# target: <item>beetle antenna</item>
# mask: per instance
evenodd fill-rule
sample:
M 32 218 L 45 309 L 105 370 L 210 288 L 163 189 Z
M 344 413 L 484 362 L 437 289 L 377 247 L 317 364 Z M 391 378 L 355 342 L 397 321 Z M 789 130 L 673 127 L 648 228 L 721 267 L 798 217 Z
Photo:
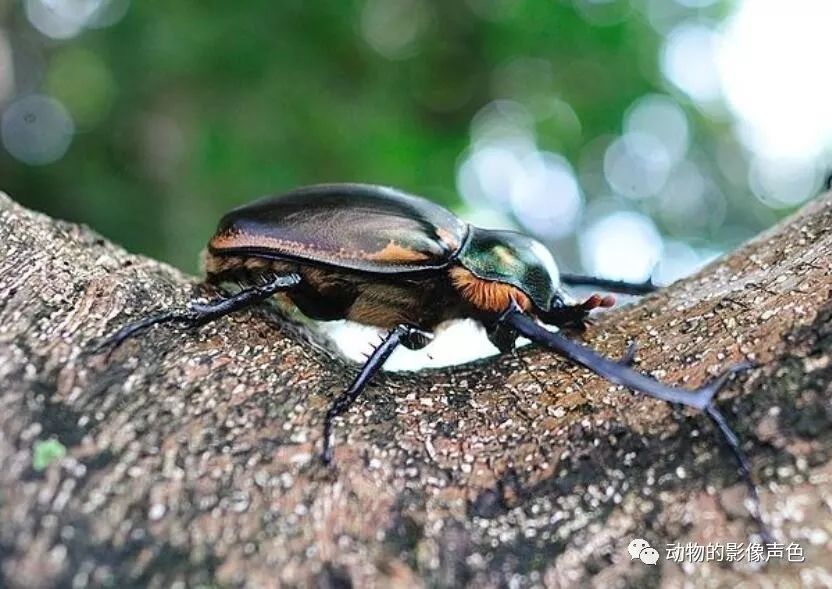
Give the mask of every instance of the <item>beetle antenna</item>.
M 599 288 L 611 292 L 632 295 L 645 295 L 656 291 L 659 287 L 652 281 L 652 277 L 642 282 L 638 283 L 606 279 L 584 275 L 568 273 L 561 273 L 560 278 L 562 283 L 572 286 L 585 286 Z

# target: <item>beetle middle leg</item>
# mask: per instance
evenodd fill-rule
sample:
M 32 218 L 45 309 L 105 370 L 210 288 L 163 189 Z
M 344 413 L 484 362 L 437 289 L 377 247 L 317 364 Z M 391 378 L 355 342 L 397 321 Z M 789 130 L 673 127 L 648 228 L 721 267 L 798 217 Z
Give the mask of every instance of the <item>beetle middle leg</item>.
M 108 337 L 94 348 L 96 352 L 108 348 L 112 351 L 127 339 L 158 324 L 175 322 L 192 327 L 200 326 L 238 310 L 242 309 L 262 301 L 279 292 L 287 290 L 299 284 L 301 279 L 298 274 L 290 274 L 270 276 L 258 284 L 244 289 L 234 295 L 205 303 L 192 301 L 182 310 L 169 311 L 139 320 L 123 327 Z
M 380 369 L 392 353 L 400 344 L 411 349 L 419 349 L 427 345 L 431 339 L 431 335 L 411 325 L 402 324 L 394 328 L 373 351 L 348 389 L 336 398 L 332 403 L 325 416 L 323 432 L 323 447 L 320 459 L 326 464 L 330 464 L 332 460 L 332 451 L 334 419 L 348 410 L 361 394 L 369 381 Z

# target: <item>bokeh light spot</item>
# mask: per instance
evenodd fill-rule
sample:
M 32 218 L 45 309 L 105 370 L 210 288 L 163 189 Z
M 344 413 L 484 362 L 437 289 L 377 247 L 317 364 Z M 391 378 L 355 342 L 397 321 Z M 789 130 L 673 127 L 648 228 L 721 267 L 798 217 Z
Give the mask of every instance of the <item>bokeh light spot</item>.
M 705 177 L 697 165 L 688 159 L 676 166 L 658 200 L 658 216 L 668 233 L 690 237 L 707 235 L 711 229 L 721 226 L 725 220 L 727 205 L 725 197 L 716 184 Z
M 749 170 L 749 183 L 754 194 L 762 202 L 771 208 L 789 208 L 800 204 L 815 194 L 821 189 L 822 175 L 815 165 L 801 160 L 759 157 L 754 157 Z
M 17 159 L 31 165 L 42 165 L 54 162 L 62 157 L 70 145 L 74 131 L 73 121 L 66 109 L 62 104 L 53 98 L 41 95 L 31 95 L 15 102 L 3 113 L 1 131 L 3 144 L 10 154 Z
M 561 155 L 549 153 L 542 153 L 529 156 L 523 160 L 523 173 L 516 175 L 511 186 L 511 203 L 513 212 L 521 223 L 536 235 L 551 239 L 561 238 L 573 232 L 578 224 L 583 206 L 583 197 L 571 165 Z
M 474 207 L 487 207 L 508 208 L 512 188 L 517 178 L 523 174 L 522 164 L 516 154 L 509 149 L 497 146 L 488 146 L 481 148 L 475 148 L 462 163 L 457 174 L 457 185 L 460 193 L 466 201 Z
M 664 95 L 650 94 L 639 99 L 625 112 L 624 127 L 624 132 L 652 136 L 661 143 L 672 164 L 680 161 L 686 154 L 689 144 L 689 125 L 685 113 L 676 101 L 668 96 Z
M 650 218 L 639 213 L 627 211 L 617 211 L 596 221 L 580 236 L 581 256 L 584 267 L 592 274 L 600 277 L 631 281 L 642 281 L 648 278 L 661 257 L 663 244 L 661 236 Z
M 667 35 L 676 26 L 689 17 L 690 13 L 688 8 L 670 0 L 640 0 L 641 7 L 649 23 L 655 30 L 663 35 Z
M 670 172 L 672 162 L 667 150 L 660 140 L 652 134 L 638 133 L 628 133 L 612 142 L 606 151 L 604 157 L 604 174 L 610 186 L 618 193 L 631 199 L 641 199 L 657 194 L 665 184 Z
M 471 131 L 472 143 L 480 145 L 484 144 L 499 143 L 518 153 L 531 151 L 535 150 L 534 125 L 534 118 L 527 108 L 518 102 L 510 100 L 497 100 L 483 107 L 473 118 L 471 124 Z
M 25 6 L 27 16 L 31 24 L 43 34 L 56 39 L 68 39 L 74 37 L 82 31 L 88 21 L 102 5 L 102 0 L 26 0 Z
M 545 101 L 537 104 L 538 108 L 536 114 L 538 118 L 538 125 L 541 135 L 548 135 L 553 139 L 567 145 L 578 144 L 581 138 L 582 130 L 582 124 L 574 108 L 567 102 L 558 98 L 547 97 Z
M 714 251 L 702 254 L 686 243 L 668 239 L 664 244 L 662 255 L 653 274 L 654 283 L 664 286 L 691 275 L 701 268 L 716 255 Z
M 716 54 L 718 43 L 718 35 L 710 28 L 701 24 L 684 23 L 674 28 L 665 40 L 661 56 L 661 69 L 666 78 L 696 101 L 704 105 L 721 99 L 721 87 L 718 69 L 716 63 Z
M 719 69 L 726 99 L 745 127 L 742 137 L 748 147 L 766 157 L 813 160 L 832 146 L 832 77 L 828 72 L 832 43 L 828 25 L 832 20 L 832 2 L 813 0 L 794 0 L 790 2 L 742 2 L 725 26 L 718 54 Z
M 393 60 L 398 60 L 413 56 L 419 51 L 418 40 L 430 23 L 430 10 L 424 0 L 367 0 L 361 15 L 361 31 L 366 42 L 383 57 Z

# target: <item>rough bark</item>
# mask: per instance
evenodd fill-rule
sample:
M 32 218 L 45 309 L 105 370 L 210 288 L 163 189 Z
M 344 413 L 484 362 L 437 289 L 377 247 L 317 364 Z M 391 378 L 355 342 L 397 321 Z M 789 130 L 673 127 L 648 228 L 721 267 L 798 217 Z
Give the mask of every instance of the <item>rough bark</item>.
M 195 279 L 154 261 L 129 254 L 84 228 L 27 211 L 0 193 L 0 584 L 12 587 L 95 586 L 276 586 L 359 587 L 638 586 L 828 586 L 832 581 L 832 301 L 832 196 L 821 197 L 795 216 L 688 279 L 628 307 L 606 314 L 584 337 L 596 350 L 619 356 L 632 338 L 639 341 L 638 367 L 668 382 L 694 385 L 745 357 L 760 364 L 721 393 L 718 403 L 741 436 L 759 482 L 766 520 L 777 540 L 803 546 L 806 562 L 676 564 L 662 559 L 656 567 L 629 558 L 626 548 L 632 537 L 644 537 L 663 554 L 667 543 L 749 542 L 756 532 L 734 464 L 704 417 L 623 391 L 541 350 L 525 349 L 522 362 L 511 355 L 453 369 L 382 376 L 338 426 L 337 469 L 323 468 L 316 459 L 323 415 L 331 396 L 348 384 L 351 372 L 266 308 L 243 312 L 193 332 L 162 327 L 124 345 L 110 359 L 89 353 L 89 344 L 129 320 L 188 300 Z M 47 465 L 33 463 L 38 444 L 56 438 L 67 452 Z

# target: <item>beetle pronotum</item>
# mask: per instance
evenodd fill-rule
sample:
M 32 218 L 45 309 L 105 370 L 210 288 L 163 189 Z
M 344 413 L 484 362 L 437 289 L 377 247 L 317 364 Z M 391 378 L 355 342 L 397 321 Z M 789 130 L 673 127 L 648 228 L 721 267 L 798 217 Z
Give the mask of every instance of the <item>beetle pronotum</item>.
M 510 351 L 521 334 L 613 382 L 664 401 L 686 405 L 705 413 L 713 421 L 737 459 L 757 507 L 755 517 L 759 520 L 759 505 L 748 462 L 736 437 L 712 400 L 732 374 L 748 366 L 735 366 L 696 390 L 665 385 L 632 369 L 627 361 L 615 362 L 541 325 L 582 328 L 591 310 L 613 305 L 613 298 L 594 295 L 582 302 L 573 302 L 562 288 L 561 283 L 599 286 L 620 292 L 640 294 L 651 290 L 651 284 L 628 284 L 574 275 L 560 275 L 551 253 L 538 241 L 517 232 L 480 229 L 464 222 L 445 209 L 425 199 L 384 187 L 356 184 L 327 184 L 298 189 L 277 197 L 266 197 L 225 214 L 207 248 L 206 281 L 211 284 L 237 283 L 243 290 L 210 303 L 191 302 L 185 310 L 168 312 L 127 325 L 105 340 L 102 346 L 114 346 L 151 325 L 167 322 L 198 326 L 283 292 L 307 317 L 322 321 L 345 319 L 390 330 L 370 356 L 348 389 L 333 401 L 325 417 L 321 458 L 328 464 L 332 459 L 333 420 L 347 410 L 398 345 L 419 349 L 430 341 L 432 332 L 444 322 L 469 317 L 483 324 L 489 338 L 501 352 Z

